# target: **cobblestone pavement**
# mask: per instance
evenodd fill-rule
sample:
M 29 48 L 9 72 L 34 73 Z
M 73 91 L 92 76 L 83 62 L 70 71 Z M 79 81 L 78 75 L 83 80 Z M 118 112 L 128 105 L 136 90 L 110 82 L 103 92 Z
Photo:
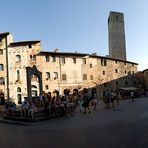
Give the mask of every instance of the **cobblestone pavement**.
M 92 112 L 91 114 L 83 114 L 76 111 L 74 116 L 67 119 L 63 118 L 65 117 L 60 118 L 52 119 L 40 125 L 29 126 L 25 126 L 12 124 L 8 124 L 0 123 L 0 146 L 3 148 L 11 148 L 9 147 L 18 148 L 45 148 L 43 147 L 50 148 L 148 148 L 148 98 L 140 98 L 132 102 L 129 100 L 122 101 L 119 106 L 117 106 L 113 109 L 108 110 L 104 109 L 104 105 L 101 103 L 97 106 L 97 110 Z

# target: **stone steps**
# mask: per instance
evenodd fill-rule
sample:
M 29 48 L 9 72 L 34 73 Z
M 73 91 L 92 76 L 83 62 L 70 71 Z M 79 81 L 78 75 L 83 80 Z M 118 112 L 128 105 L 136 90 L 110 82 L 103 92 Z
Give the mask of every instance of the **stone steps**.
M 35 113 L 34 114 L 34 118 L 29 117 L 25 117 L 24 119 L 24 117 L 12 116 L 4 117 L 0 119 L 1 122 L 6 123 L 23 124 L 22 125 L 30 124 L 28 125 L 35 123 L 42 122 L 50 119 L 51 118 L 48 112 L 44 111 L 45 110 L 41 110 Z

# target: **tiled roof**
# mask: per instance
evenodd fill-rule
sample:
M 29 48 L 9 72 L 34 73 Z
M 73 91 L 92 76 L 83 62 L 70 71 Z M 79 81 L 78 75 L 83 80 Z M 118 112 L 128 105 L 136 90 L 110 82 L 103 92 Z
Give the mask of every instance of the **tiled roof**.
M 11 46 L 15 46 L 22 45 L 35 44 L 40 42 L 40 40 L 34 40 L 30 41 L 25 41 L 13 42 L 9 45 Z
M 86 58 L 84 57 L 88 58 L 87 57 L 97 58 L 101 58 L 105 59 L 114 60 L 118 61 L 125 62 L 137 65 L 139 64 L 134 62 L 118 59 L 113 58 L 106 56 L 102 56 L 94 55 L 86 53 L 82 53 L 72 52 L 74 53 L 70 52 L 54 52 L 42 51 L 37 54 L 38 56 L 49 55 L 54 55 L 61 56 L 59 55 L 64 56 L 80 56 Z
M 6 36 L 10 34 L 10 32 L 2 32 L 1 34 L 0 32 L 0 36 Z

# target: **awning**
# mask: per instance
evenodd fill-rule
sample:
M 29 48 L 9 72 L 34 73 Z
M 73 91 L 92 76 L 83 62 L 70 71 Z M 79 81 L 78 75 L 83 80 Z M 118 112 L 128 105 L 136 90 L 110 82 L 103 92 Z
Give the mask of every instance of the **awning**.
M 139 88 L 131 87 L 122 87 L 119 89 L 123 90 L 127 90 L 125 91 L 132 90 L 137 90 Z

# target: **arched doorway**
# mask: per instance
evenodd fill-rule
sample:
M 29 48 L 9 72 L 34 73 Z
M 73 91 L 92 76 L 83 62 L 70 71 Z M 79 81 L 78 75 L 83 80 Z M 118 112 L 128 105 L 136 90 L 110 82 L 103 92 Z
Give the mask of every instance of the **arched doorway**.
M 69 95 L 70 91 L 70 89 L 65 89 L 64 91 L 64 95 Z
M 4 93 L 1 91 L 0 92 L 0 105 L 4 105 L 5 101 Z
M 73 89 L 73 93 L 77 94 L 78 93 L 78 89 Z
M 38 90 L 36 86 L 34 85 L 31 86 L 32 97 L 37 96 L 38 96 Z
M 91 91 L 91 92 L 93 99 L 96 94 L 96 88 L 92 88 Z

